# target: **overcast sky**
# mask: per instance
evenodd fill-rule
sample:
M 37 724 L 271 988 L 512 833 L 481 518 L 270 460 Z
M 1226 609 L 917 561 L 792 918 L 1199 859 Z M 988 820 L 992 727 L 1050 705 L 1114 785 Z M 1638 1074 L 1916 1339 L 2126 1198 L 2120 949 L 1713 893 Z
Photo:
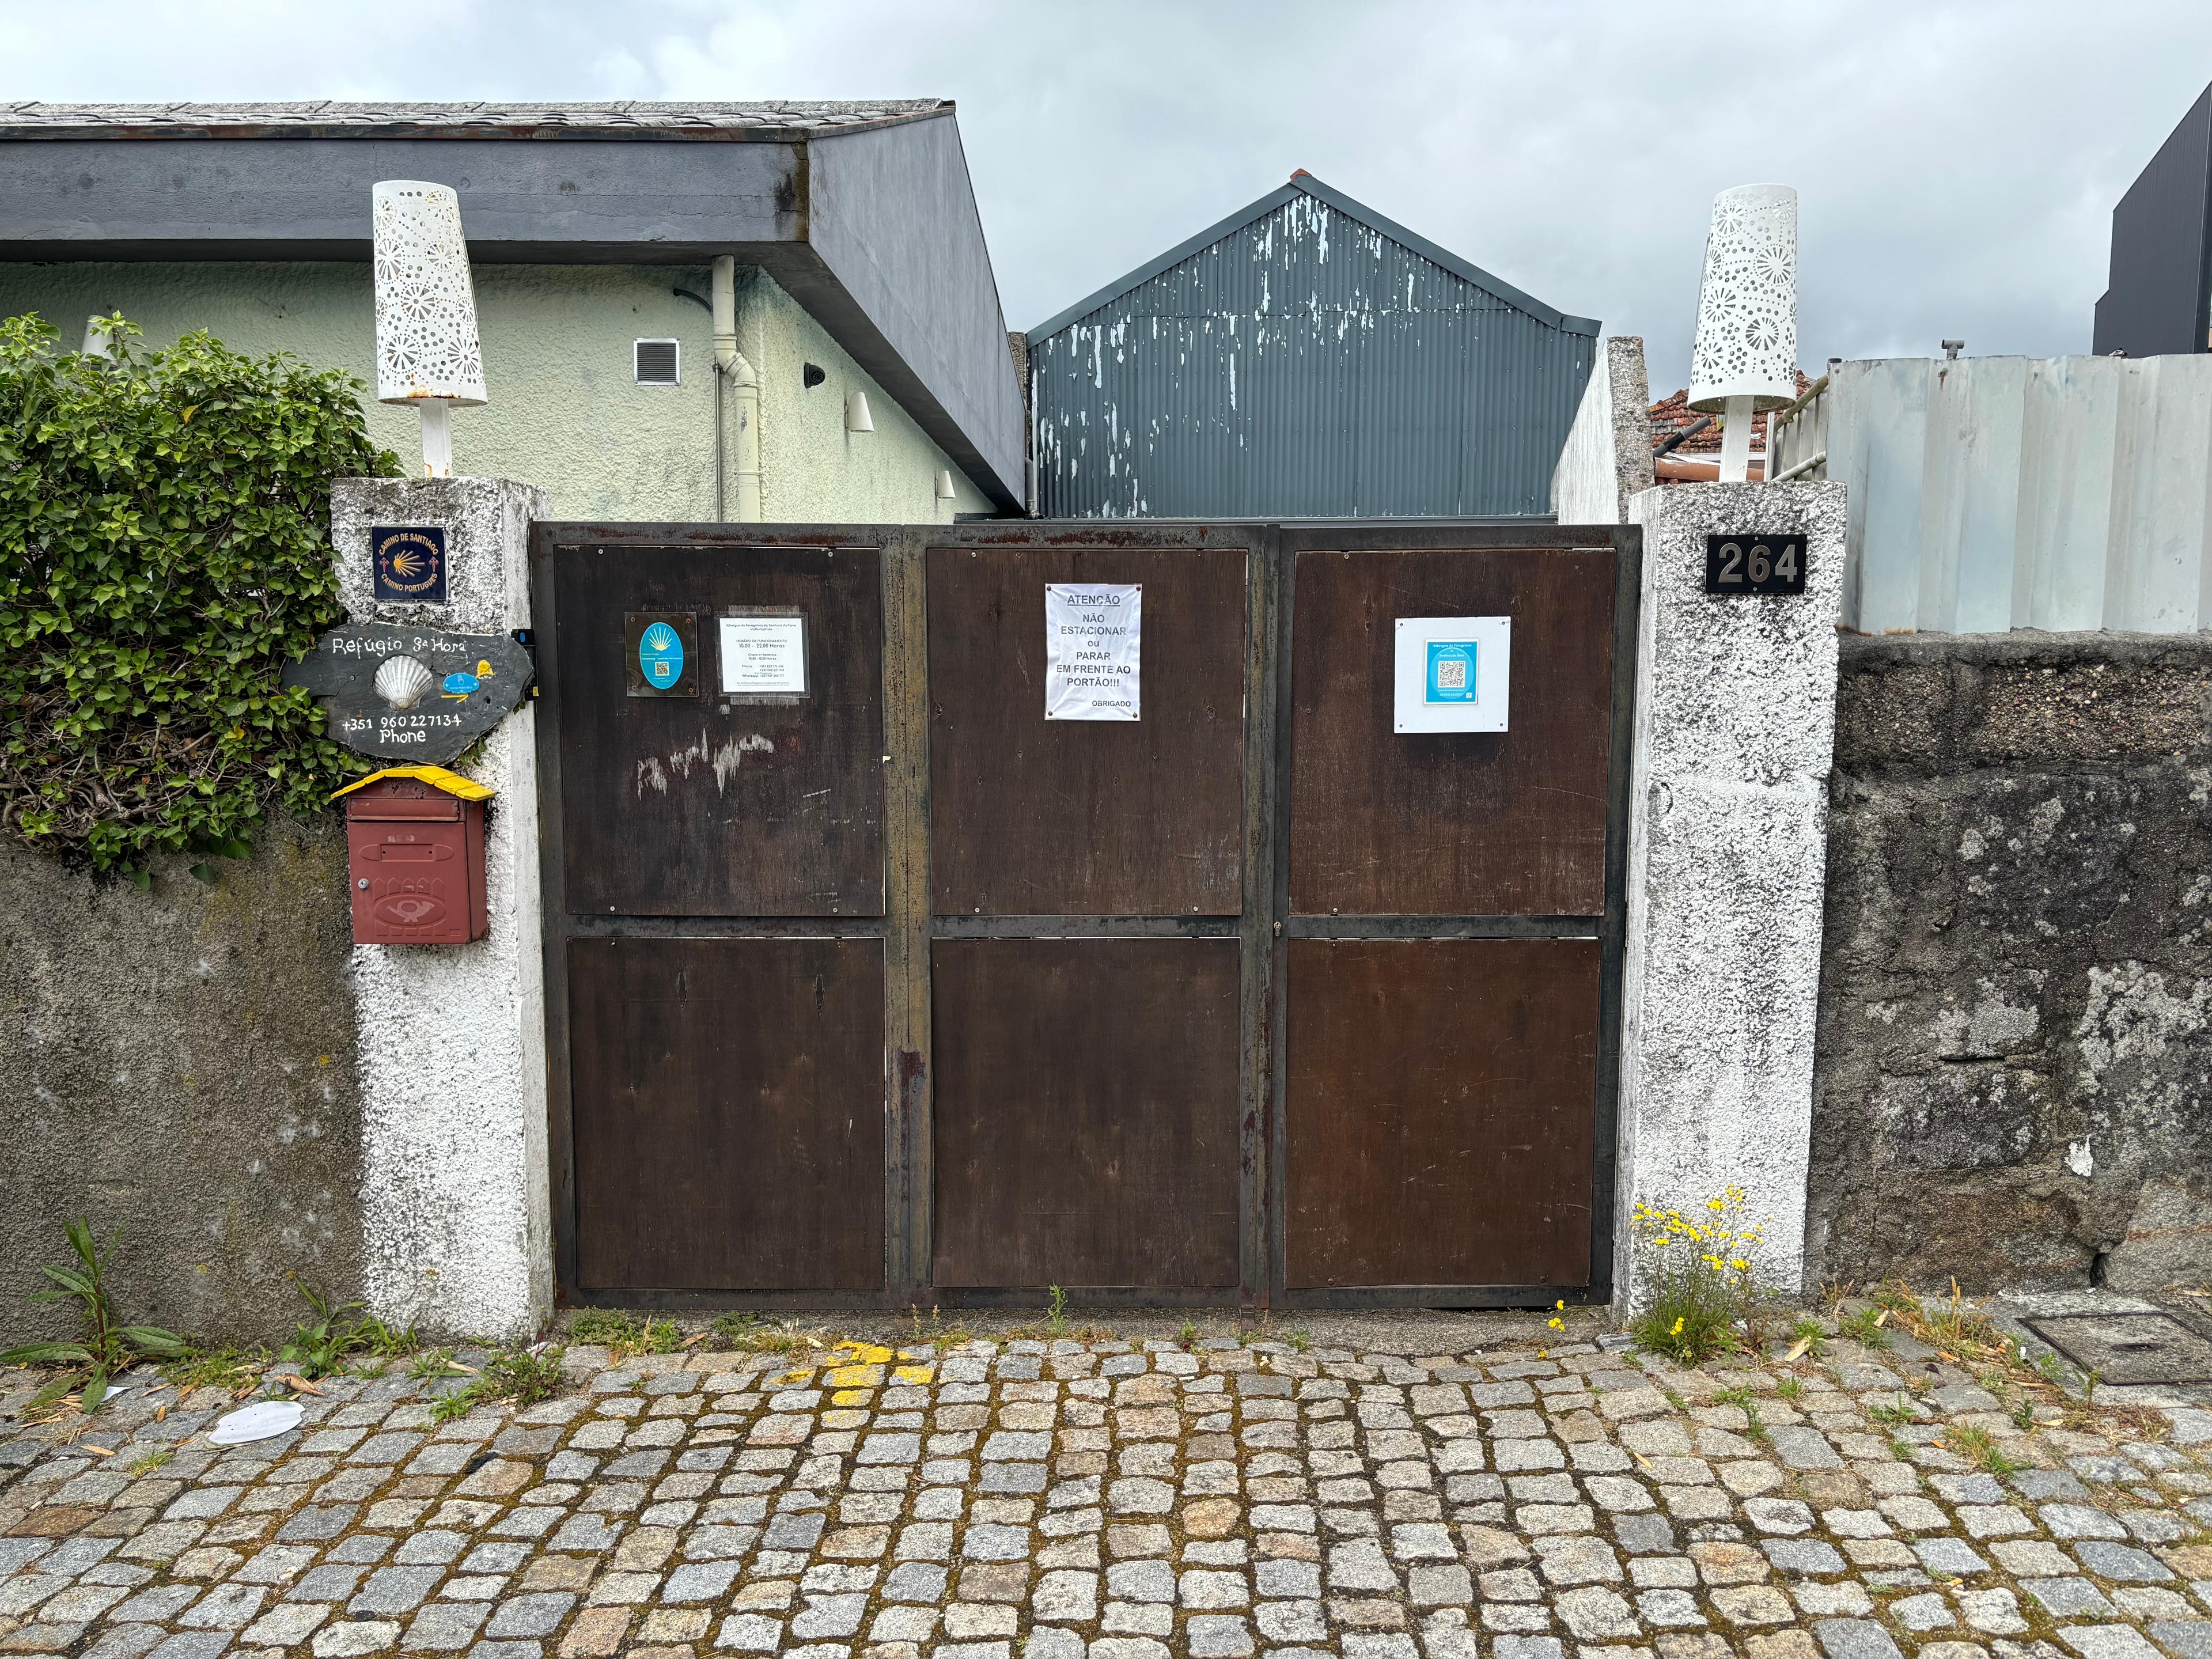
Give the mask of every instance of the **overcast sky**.
M 2111 205 L 2212 76 L 2212 6 L 2203 0 L 1765 0 L 1759 4 L 1488 0 L 1456 3 L 1210 3 L 1017 4 L 997 0 L 815 0 L 771 6 L 723 0 L 514 1 L 8 3 L 0 7 L 0 96 L 40 100 L 796 98 L 954 97 L 1010 326 L 1026 328 L 1277 185 L 1298 167 L 1556 306 L 1647 337 L 1655 396 L 1686 380 L 1703 239 L 1712 194 L 1735 183 L 1778 179 L 1801 191 L 1801 356 L 1814 372 L 1828 356 L 1932 355 L 1944 336 L 1965 337 L 1970 354 L 2084 352 L 2105 278 Z

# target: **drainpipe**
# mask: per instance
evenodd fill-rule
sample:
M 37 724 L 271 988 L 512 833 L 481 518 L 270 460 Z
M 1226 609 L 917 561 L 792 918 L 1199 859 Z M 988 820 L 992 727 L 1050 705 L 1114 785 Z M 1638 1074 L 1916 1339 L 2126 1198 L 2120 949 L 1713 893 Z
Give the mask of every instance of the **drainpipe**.
M 713 260 L 711 307 L 716 386 L 716 499 L 718 520 L 731 517 L 738 522 L 760 522 L 763 515 L 759 434 L 760 386 L 755 368 L 738 350 L 737 337 L 734 257 L 725 255 Z M 721 381 L 733 381 L 737 397 L 734 513 L 724 512 L 723 412 Z

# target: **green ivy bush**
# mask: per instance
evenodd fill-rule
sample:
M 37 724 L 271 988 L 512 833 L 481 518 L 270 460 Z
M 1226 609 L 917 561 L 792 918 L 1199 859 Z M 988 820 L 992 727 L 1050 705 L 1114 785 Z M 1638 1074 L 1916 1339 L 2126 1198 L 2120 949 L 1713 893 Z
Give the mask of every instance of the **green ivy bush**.
M 248 834 L 272 803 L 312 811 L 368 765 L 331 739 L 310 695 L 280 684 L 283 671 L 343 617 L 327 527 L 333 479 L 398 473 L 397 459 L 369 442 L 352 375 L 314 369 L 288 355 L 248 359 L 201 331 L 165 350 L 143 351 L 119 315 L 104 324 L 111 356 L 56 351 L 54 330 L 33 314 L 0 320 L 0 821 L 32 842 L 146 883 L 146 858 L 165 850 L 243 856 Z

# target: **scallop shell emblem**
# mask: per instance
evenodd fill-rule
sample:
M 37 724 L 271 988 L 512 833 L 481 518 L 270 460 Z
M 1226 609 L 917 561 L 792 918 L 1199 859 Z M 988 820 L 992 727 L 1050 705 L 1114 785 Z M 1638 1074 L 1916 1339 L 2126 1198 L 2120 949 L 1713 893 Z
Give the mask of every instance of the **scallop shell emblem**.
M 410 655 L 399 655 L 384 661 L 374 676 L 374 689 L 380 697 L 395 709 L 412 708 L 437 682 L 430 669 Z

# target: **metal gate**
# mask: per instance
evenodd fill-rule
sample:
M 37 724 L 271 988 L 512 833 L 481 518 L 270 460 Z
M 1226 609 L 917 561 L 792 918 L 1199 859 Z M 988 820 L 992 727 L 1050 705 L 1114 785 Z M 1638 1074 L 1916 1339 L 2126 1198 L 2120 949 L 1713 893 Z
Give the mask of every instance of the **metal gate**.
M 1496 524 L 1359 527 L 1000 522 L 943 528 L 538 525 L 532 538 L 552 1176 L 559 1281 L 569 1300 L 649 1306 L 952 1306 L 1038 1301 L 1055 1284 L 1088 1304 L 1523 1305 L 1608 1297 L 1625 844 L 1639 532 Z M 1510 617 L 1510 728 L 1502 732 L 1394 732 L 1393 630 L 1399 618 Z M 1135 584 L 1142 590 L 1141 720 L 1045 720 L 1046 584 Z M 762 627 L 783 629 L 805 688 L 764 691 L 723 665 Z M 691 665 L 665 687 L 642 678 L 641 649 L 673 638 Z

